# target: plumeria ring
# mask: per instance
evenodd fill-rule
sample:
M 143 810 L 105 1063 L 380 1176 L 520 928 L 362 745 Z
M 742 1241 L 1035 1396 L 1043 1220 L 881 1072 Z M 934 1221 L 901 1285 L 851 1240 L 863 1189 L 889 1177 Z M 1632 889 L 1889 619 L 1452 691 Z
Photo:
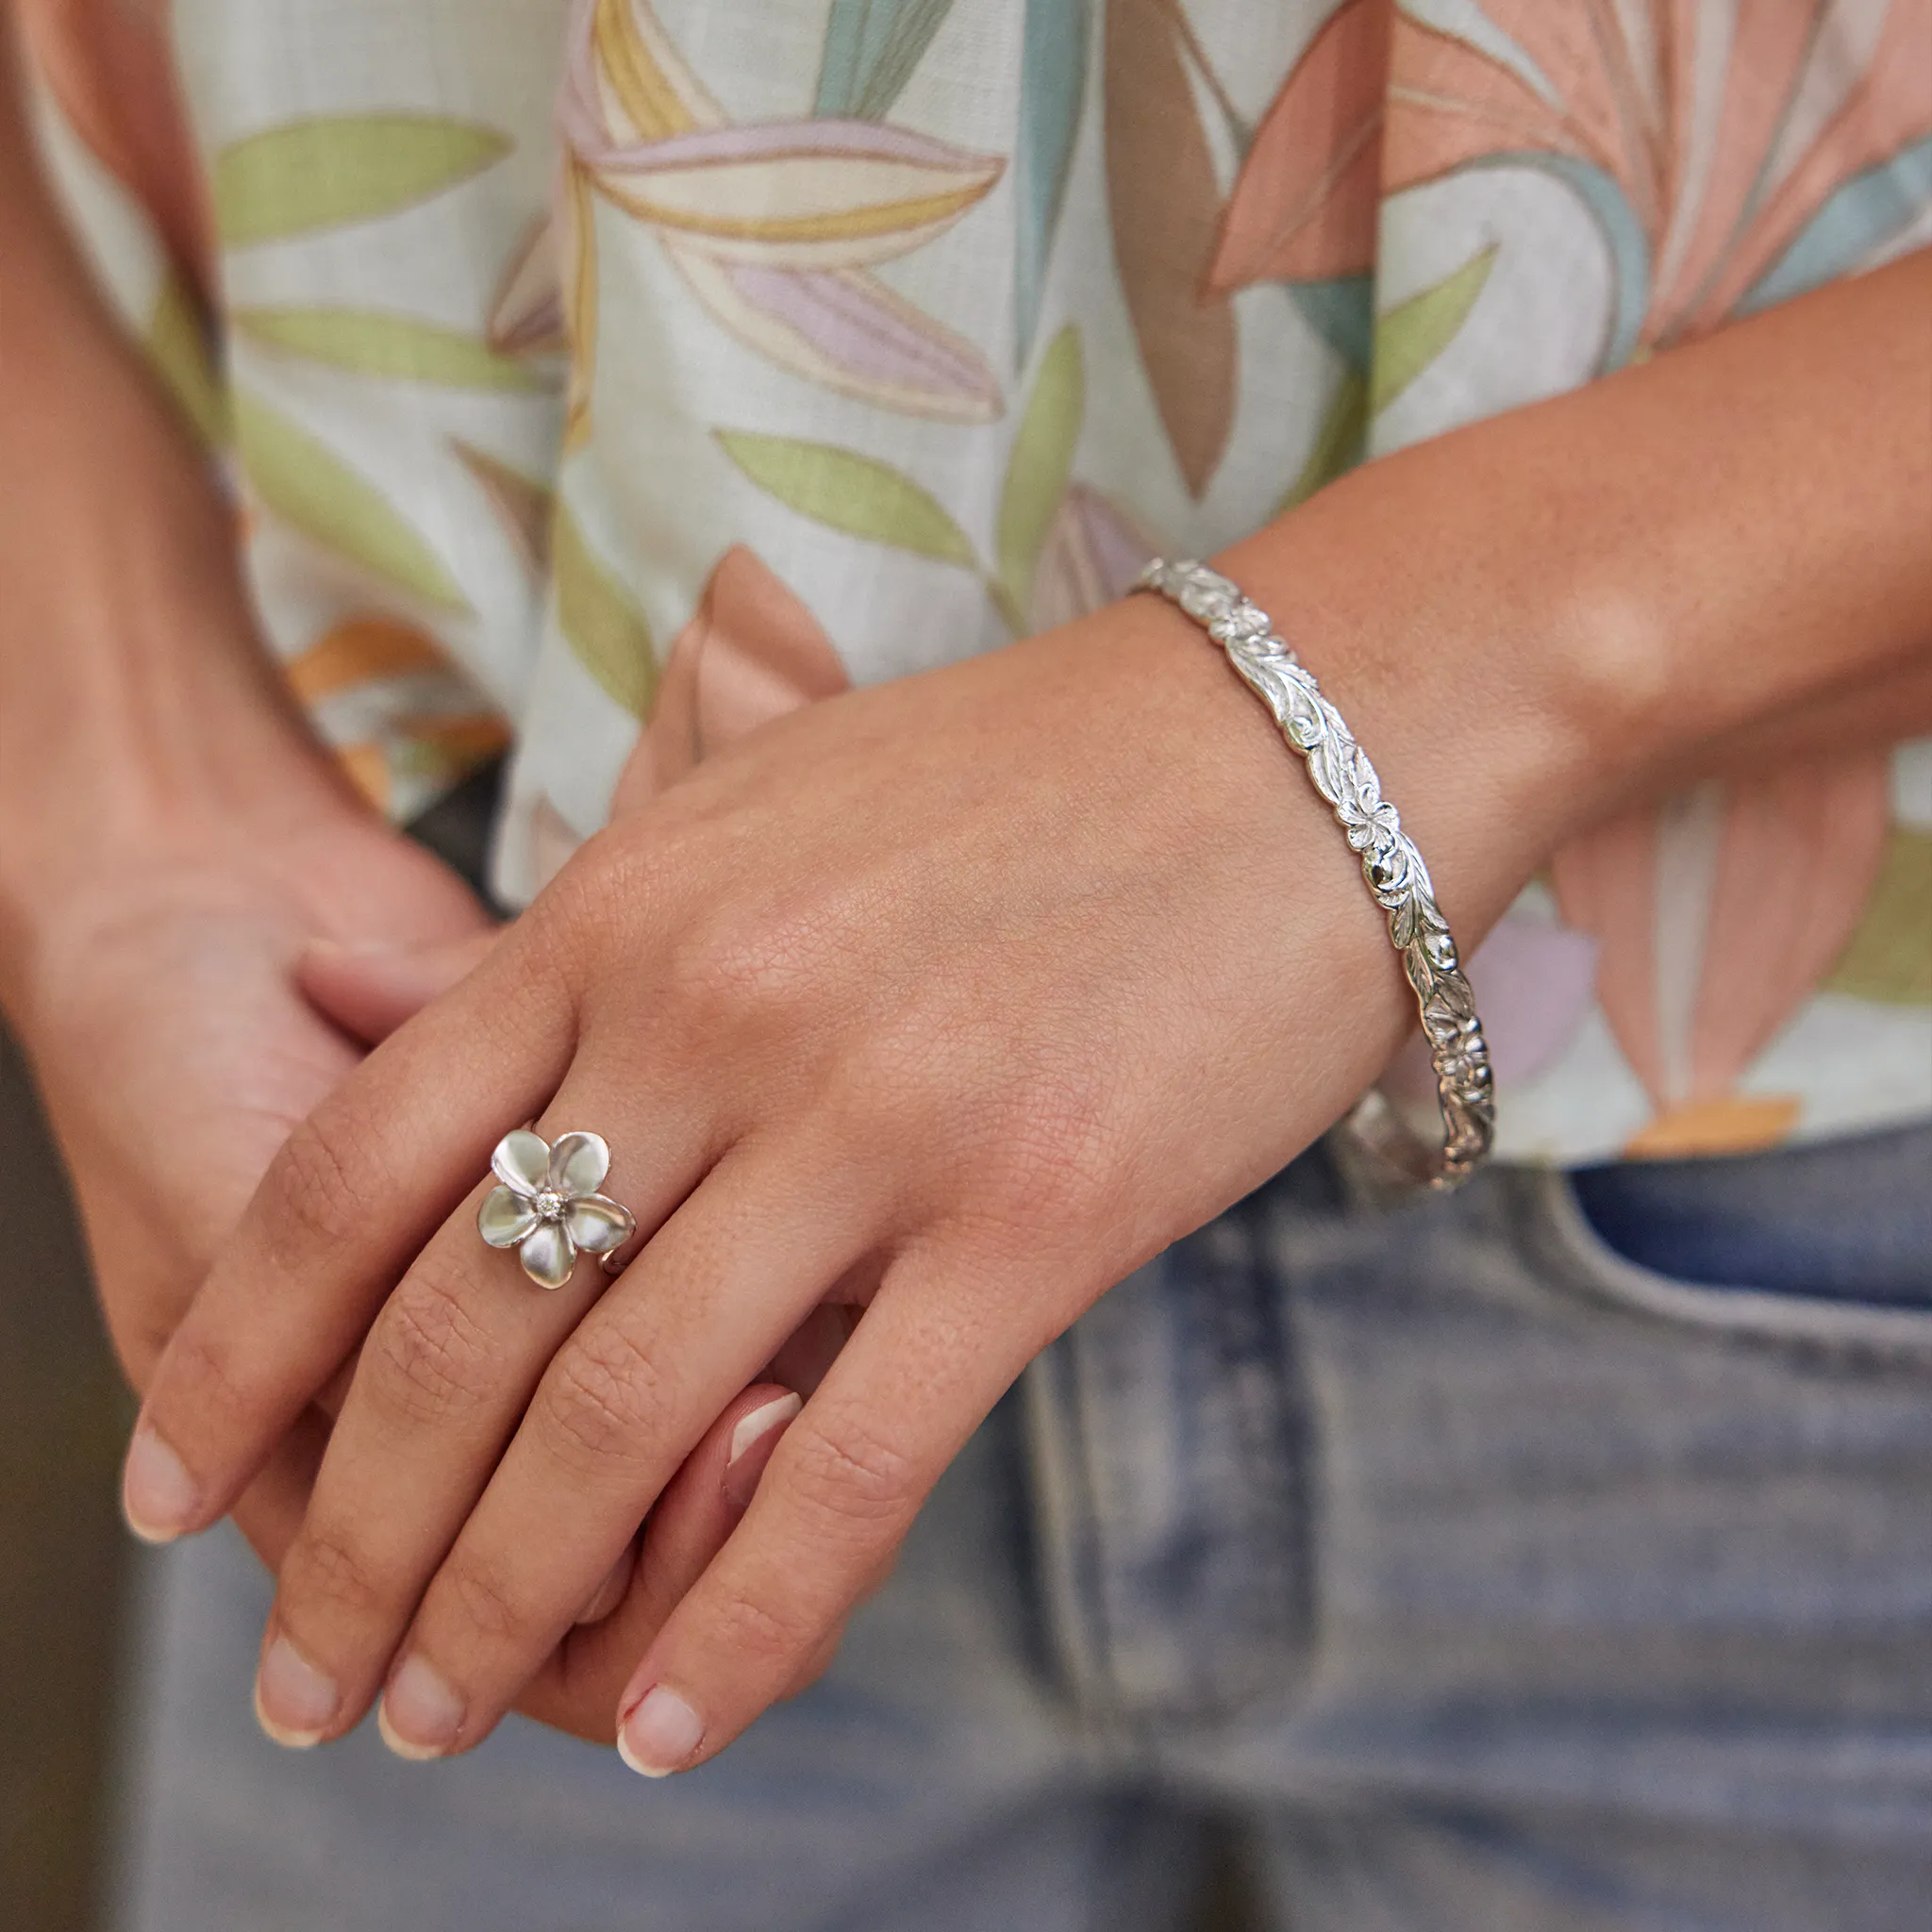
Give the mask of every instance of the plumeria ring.
M 527 1127 L 508 1133 L 492 1152 L 491 1167 L 500 1183 L 484 1199 L 477 1216 L 482 1239 L 494 1249 L 519 1248 L 523 1270 L 536 1285 L 554 1291 L 570 1280 L 579 1251 L 592 1253 L 610 1273 L 614 1257 L 636 1231 L 635 1218 L 623 1206 L 596 1191 L 608 1173 L 611 1157 L 606 1141 L 594 1133 L 572 1132 L 559 1136 L 554 1146 Z

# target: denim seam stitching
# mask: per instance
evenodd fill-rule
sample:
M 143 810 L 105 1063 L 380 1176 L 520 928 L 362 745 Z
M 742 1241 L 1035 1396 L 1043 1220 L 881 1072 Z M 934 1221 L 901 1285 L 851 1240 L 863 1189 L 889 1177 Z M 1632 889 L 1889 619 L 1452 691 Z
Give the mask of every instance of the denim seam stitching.
M 1505 1193 L 1508 1216 L 1562 1284 L 1591 1298 L 1720 1340 L 1774 1343 L 1908 1361 L 1932 1361 L 1932 1310 L 1876 1307 L 1811 1296 L 1676 1282 L 1616 1253 L 1594 1235 L 1561 1170 L 1521 1167 L 1494 1170 L 1495 1183 Z

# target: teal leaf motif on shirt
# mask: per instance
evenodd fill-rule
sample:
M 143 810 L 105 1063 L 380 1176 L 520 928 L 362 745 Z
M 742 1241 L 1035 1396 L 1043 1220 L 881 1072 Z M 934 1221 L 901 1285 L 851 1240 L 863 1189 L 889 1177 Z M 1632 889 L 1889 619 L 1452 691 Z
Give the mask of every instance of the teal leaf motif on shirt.
M 1091 37 L 1091 0 L 1027 0 L 1024 27 L 1022 90 L 1016 158 L 1015 357 L 1024 363 L 1035 336 L 1049 258 L 1064 198 L 1085 98 Z
M 1905 147 L 1840 185 L 1828 197 L 1771 268 L 1740 301 L 1735 313 L 1746 315 L 1854 272 L 1898 237 L 1932 198 L 1932 136 Z
M 1385 311 L 1377 321 L 1369 397 L 1369 414 L 1379 414 L 1432 365 L 1461 329 L 1487 282 L 1499 248 L 1492 243 L 1442 279 Z
M 478 174 L 512 150 L 511 138 L 493 128 L 445 117 L 403 112 L 308 118 L 275 125 L 225 145 L 212 158 L 211 188 L 219 232 L 225 246 L 241 247 L 279 241 L 330 227 L 376 219 L 431 197 Z
M 889 112 L 951 8 L 952 0 L 835 0 L 829 14 L 813 113 L 817 117 L 880 120 Z
M 980 565 L 973 544 L 947 510 L 926 491 L 896 468 L 838 446 L 752 432 L 722 430 L 712 432 L 724 452 L 750 481 L 802 515 L 847 534 L 976 572 Z

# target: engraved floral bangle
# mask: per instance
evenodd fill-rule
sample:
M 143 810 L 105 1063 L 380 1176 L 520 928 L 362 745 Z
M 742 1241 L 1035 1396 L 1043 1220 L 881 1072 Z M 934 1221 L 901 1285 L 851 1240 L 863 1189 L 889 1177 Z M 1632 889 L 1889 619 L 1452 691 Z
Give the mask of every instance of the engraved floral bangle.
M 1234 583 L 1195 560 L 1154 560 L 1142 573 L 1138 584 L 1167 598 L 1208 632 L 1270 711 L 1360 858 L 1368 889 L 1387 915 L 1391 941 L 1402 957 L 1431 1053 L 1444 1133 L 1439 1149 L 1412 1131 L 1378 1091 L 1373 1089 L 1348 1118 L 1351 1132 L 1381 1161 L 1415 1183 L 1444 1191 L 1457 1186 L 1487 1156 L 1493 1137 L 1494 1097 L 1488 1053 L 1470 988 L 1421 854 L 1401 829 L 1397 810 L 1382 795 L 1377 774 L 1334 708 L 1263 612 Z

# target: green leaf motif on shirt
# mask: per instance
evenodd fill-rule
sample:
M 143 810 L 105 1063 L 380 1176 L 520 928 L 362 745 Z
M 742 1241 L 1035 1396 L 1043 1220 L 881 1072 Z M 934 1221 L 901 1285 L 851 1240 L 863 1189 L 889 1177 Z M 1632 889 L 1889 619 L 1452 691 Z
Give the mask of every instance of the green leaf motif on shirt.
M 171 270 L 162 283 L 148 325 L 144 344 L 148 359 L 193 432 L 209 451 L 225 448 L 229 439 L 228 408 L 202 315 L 181 275 Z
M 551 558 L 559 631 L 578 659 L 615 702 L 640 719 L 647 713 L 657 685 L 658 666 L 654 643 L 646 619 L 626 590 L 591 551 L 568 509 L 560 509 L 552 527 Z
M 834 0 L 828 18 L 813 113 L 819 117 L 880 120 L 890 111 L 950 8 L 953 0 Z
M 1380 414 L 1441 356 L 1461 328 L 1485 287 L 1499 249 L 1493 242 L 1448 275 L 1382 313 L 1376 324 L 1369 400 L 1369 414 Z
M 467 611 L 469 604 L 438 556 L 376 487 L 310 434 L 246 391 L 237 391 L 232 404 L 241 464 L 253 491 L 266 509 L 313 541 L 431 605 L 447 610 Z
M 1084 416 L 1084 365 L 1079 334 L 1071 324 L 1060 330 L 1044 354 L 1009 456 L 999 506 L 995 543 L 997 580 L 1014 613 L 1024 612 L 1029 605 L 1035 574 L 1052 518 L 1067 489 Z
M 492 351 L 480 338 L 395 313 L 323 307 L 236 309 L 230 318 L 235 330 L 270 347 L 355 374 L 389 380 L 415 381 L 457 388 L 530 392 L 546 387 L 541 377 L 524 363 Z
M 1932 1007 L 1932 830 L 1894 824 L 1890 828 L 1874 886 L 1862 916 L 1823 990 L 1884 1004 Z
M 1301 471 L 1274 513 L 1278 515 L 1293 508 L 1357 463 L 1363 454 L 1368 420 L 1368 383 L 1357 370 L 1345 367 L 1341 372 Z
M 513 141 L 494 128 L 445 117 L 402 112 L 309 118 L 279 125 L 231 143 L 217 152 L 212 164 L 212 194 L 223 243 L 235 248 L 279 241 L 339 225 L 380 218 L 433 196 L 480 173 L 513 149 Z
M 742 431 L 714 431 L 723 451 L 750 481 L 802 515 L 844 533 L 977 572 L 979 566 L 974 548 L 948 512 L 930 493 L 899 471 L 874 459 L 833 445 Z

